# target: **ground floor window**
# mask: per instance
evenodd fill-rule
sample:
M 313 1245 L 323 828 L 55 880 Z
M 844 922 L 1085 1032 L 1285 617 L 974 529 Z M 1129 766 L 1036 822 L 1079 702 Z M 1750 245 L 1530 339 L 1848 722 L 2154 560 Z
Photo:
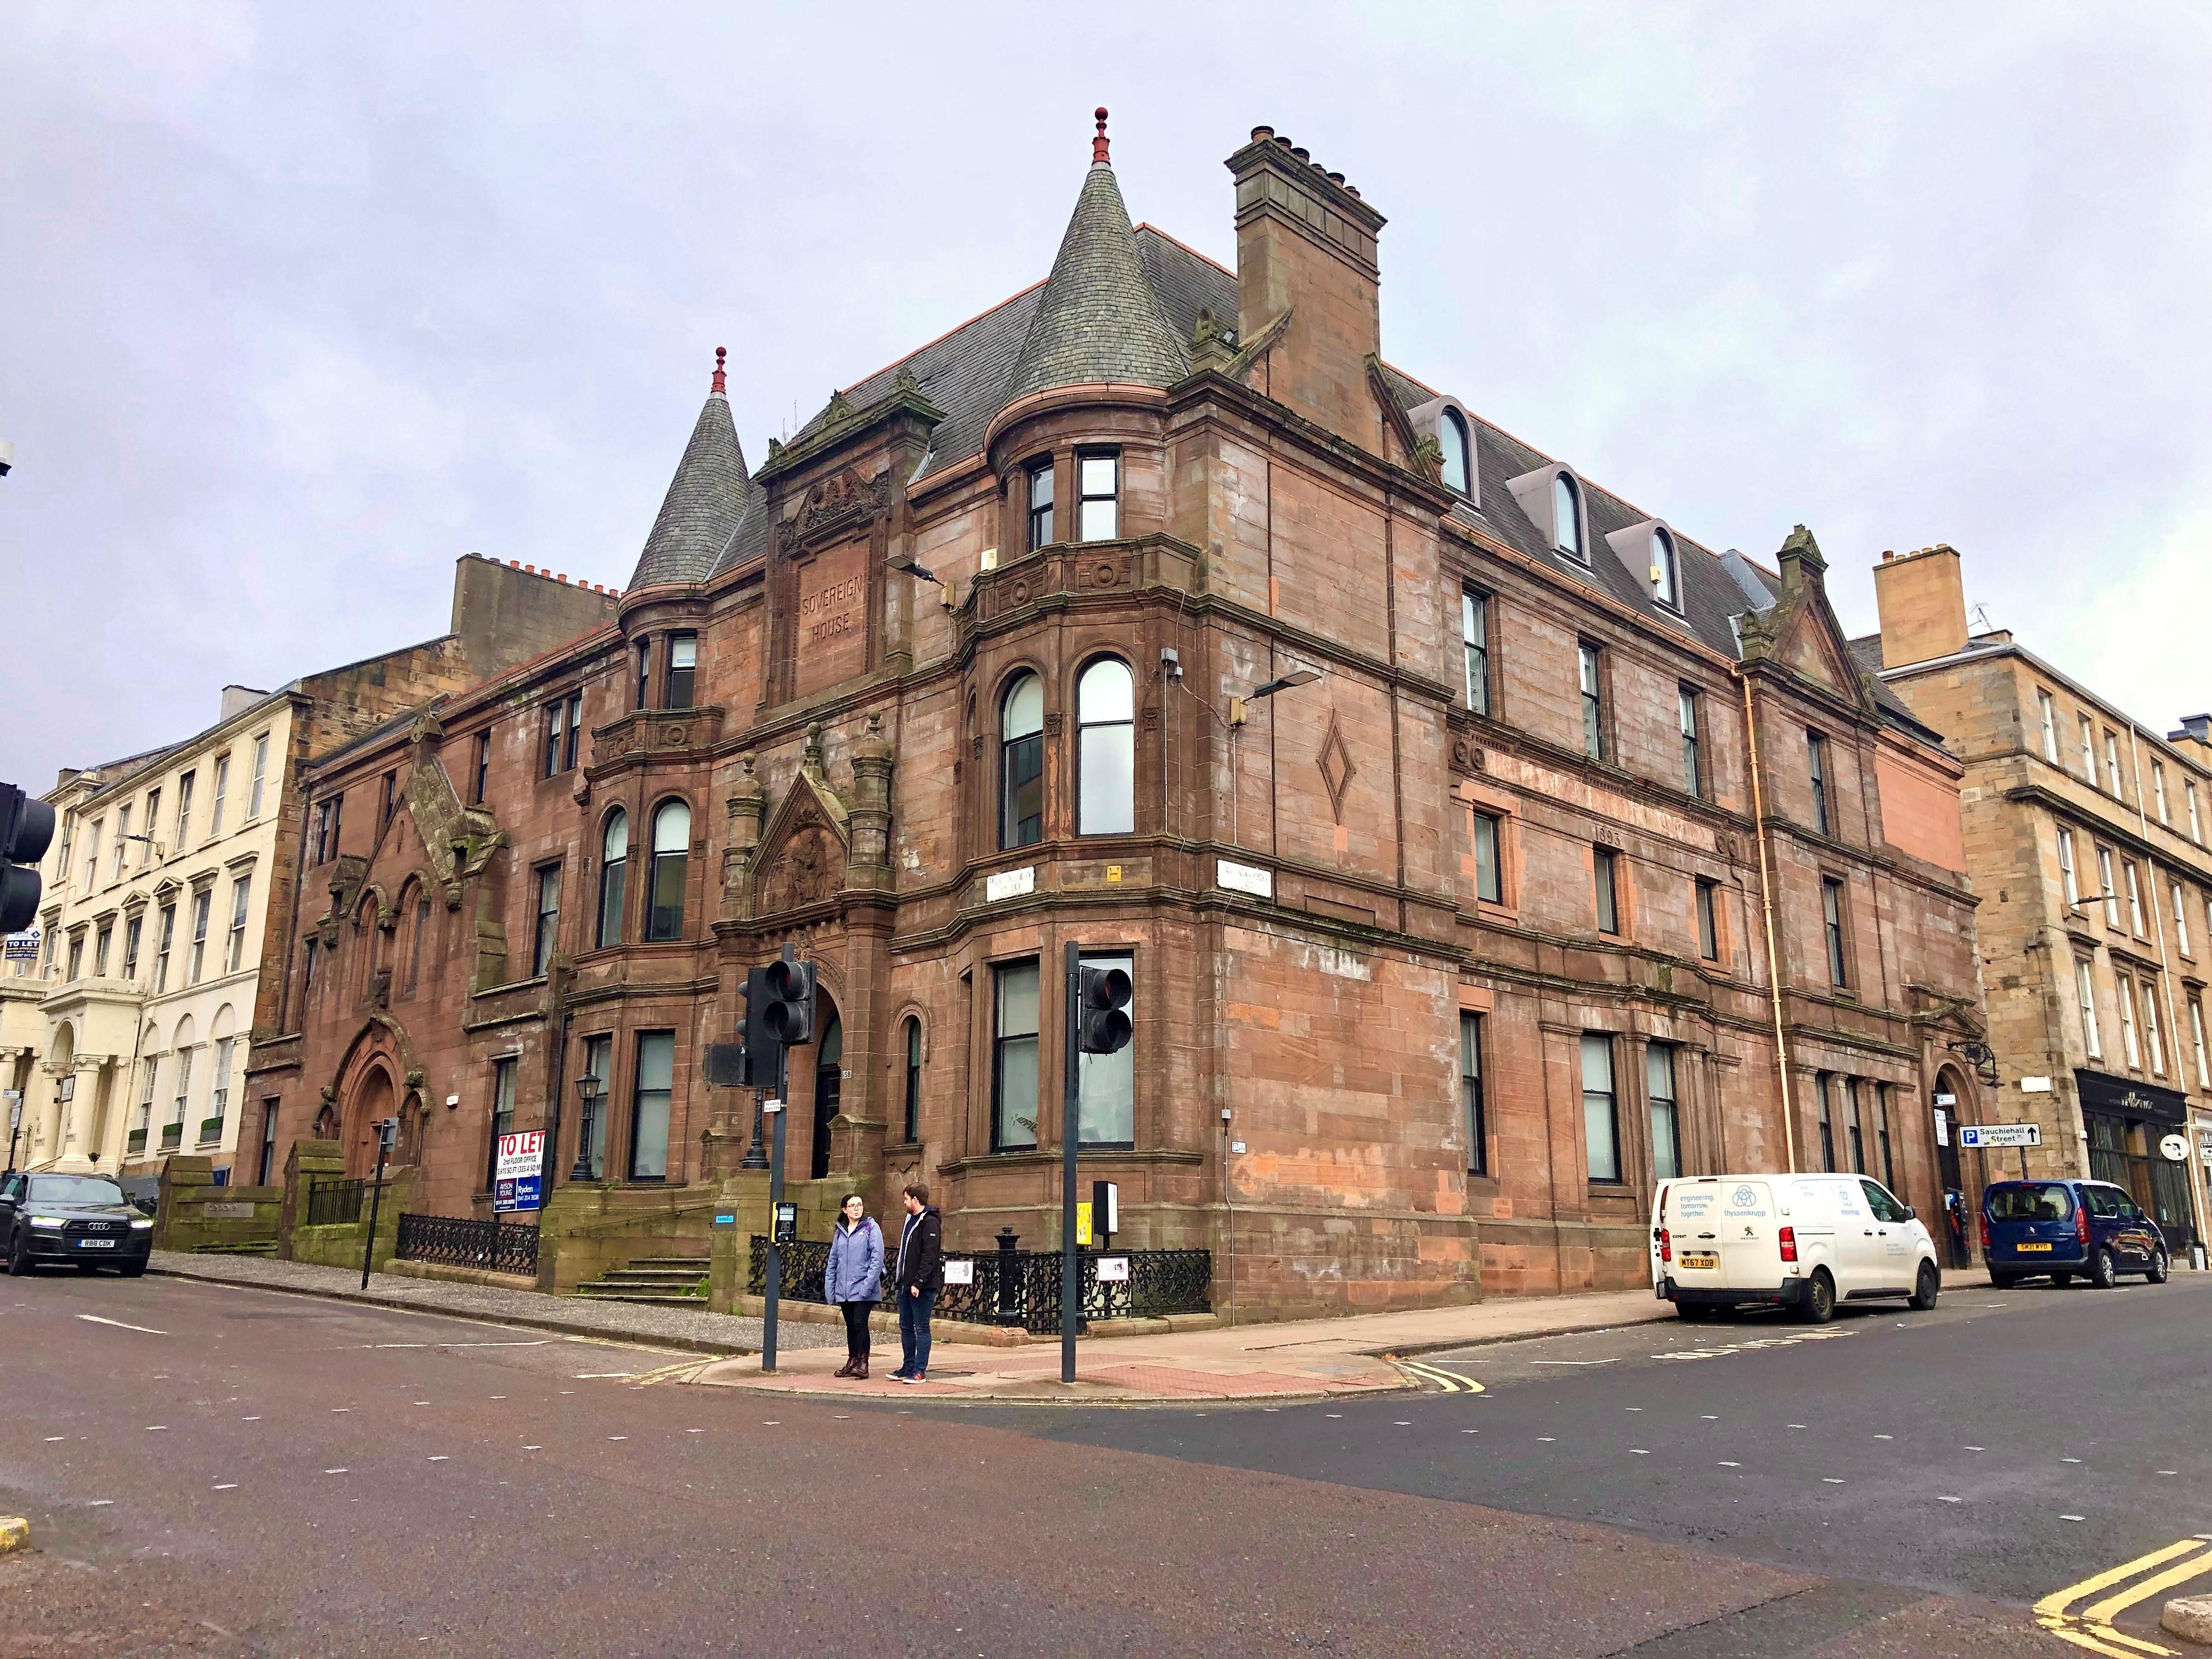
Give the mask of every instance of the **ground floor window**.
M 1133 1040 L 1112 1054 L 1082 1054 L 1080 1060 L 1080 1108 L 1079 1127 L 1080 1144 L 1087 1146 L 1133 1147 L 1134 1144 L 1134 1066 L 1136 1042 Z M 1117 969 L 1134 978 L 1133 955 L 1127 952 L 1095 954 L 1085 952 L 1081 958 L 1083 965 L 1104 970 Z M 1137 1012 L 1133 994 L 1125 1011 L 1133 1024 Z
M 632 1180 L 664 1180 L 666 1176 L 672 1087 L 673 1032 L 641 1033 L 638 1041 L 629 1176 Z
M 610 1089 L 612 1079 L 613 1036 L 599 1034 L 586 1039 L 582 1076 L 595 1080 L 597 1087 L 580 1091 L 580 1104 L 578 1129 L 578 1153 L 571 1179 L 597 1181 L 604 1178 L 605 1137 Z
M 1675 1048 L 1670 1044 L 1652 1043 L 1647 1049 L 1647 1079 L 1651 1121 L 1655 1178 L 1661 1180 L 1676 1179 L 1683 1173 L 1676 1084 Z
M 1039 1081 L 1039 967 L 1035 960 L 1004 965 L 995 969 L 994 1039 L 992 1149 L 995 1152 L 1033 1149 L 1038 1145 Z
M 495 1191 L 499 1138 L 513 1132 L 519 1057 L 510 1056 L 495 1060 L 489 1135 L 485 1172 L 485 1191 Z
M 1479 1013 L 1463 1012 L 1460 1015 L 1461 1080 L 1464 1119 L 1468 1136 L 1468 1168 L 1471 1175 L 1486 1174 L 1486 1139 L 1481 1068 L 1483 1020 Z
M 1587 1174 L 1591 1182 L 1617 1183 L 1622 1179 L 1619 1147 L 1617 1106 L 1613 1073 L 1613 1039 L 1606 1034 L 1585 1033 L 1580 1042 L 1587 1156 Z

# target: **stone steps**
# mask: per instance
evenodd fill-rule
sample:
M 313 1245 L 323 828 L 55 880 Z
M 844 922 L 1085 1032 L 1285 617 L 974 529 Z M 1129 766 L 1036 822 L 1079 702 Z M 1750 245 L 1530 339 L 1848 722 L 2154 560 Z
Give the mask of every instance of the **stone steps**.
M 600 1279 L 577 1285 L 576 1294 L 584 1299 L 642 1304 L 647 1305 L 703 1307 L 706 1298 L 690 1293 L 709 1273 L 710 1261 L 705 1257 L 662 1256 L 637 1258 L 625 1267 L 608 1269 Z

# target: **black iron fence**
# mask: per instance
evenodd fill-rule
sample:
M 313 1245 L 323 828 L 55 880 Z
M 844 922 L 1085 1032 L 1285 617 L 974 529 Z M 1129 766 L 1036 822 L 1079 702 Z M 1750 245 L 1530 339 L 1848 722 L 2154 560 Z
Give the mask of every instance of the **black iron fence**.
M 399 1259 L 521 1274 L 536 1273 L 539 1242 L 538 1227 L 534 1224 L 507 1224 L 493 1220 L 404 1213 L 400 1216 L 395 1254 Z
M 969 1264 L 969 1283 L 946 1283 L 934 1304 L 934 1316 L 957 1322 L 1020 1328 L 1042 1335 L 1060 1329 L 1062 1258 L 1059 1252 L 1030 1252 L 1012 1248 L 1012 1233 L 1001 1232 L 1000 1249 L 974 1253 L 946 1252 L 945 1262 Z M 1208 1250 L 1085 1250 L 1081 1255 L 1082 1321 L 1210 1312 L 1212 1257 Z M 794 1300 L 823 1303 L 829 1245 L 804 1241 L 781 1247 L 781 1296 Z M 756 1235 L 751 1241 L 748 1292 L 765 1294 L 767 1238 Z M 892 1261 L 886 1260 L 881 1297 L 887 1307 L 895 1302 Z M 1127 1264 L 1127 1277 L 1100 1278 L 1101 1261 Z
M 363 1193 L 368 1183 L 361 1178 L 339 1180 L 319 1180 L 310 1182 L 307 1197 L 307 1212 L 304 1224 L 313 1226 L 359 1224 L 363 1212 Z

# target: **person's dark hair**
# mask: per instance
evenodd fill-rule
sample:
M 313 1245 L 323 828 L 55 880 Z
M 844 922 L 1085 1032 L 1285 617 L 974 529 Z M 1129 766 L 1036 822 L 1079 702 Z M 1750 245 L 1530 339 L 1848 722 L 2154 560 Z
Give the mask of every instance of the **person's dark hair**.
M 857 1200 L 862 1202 L 865 1214 L 866 1200 L 862 1194 L 856 1192 L 848 1192 L 840 1200 L 838 1206 L 838 1213 L 842 1218 L 846 1205 Z
M 919 1182 L 907 1184 L 902 1190 L 904 1194 L 911 1196 L 926 1207 L 930 1204 L 930 1194 L 927 1186 Z

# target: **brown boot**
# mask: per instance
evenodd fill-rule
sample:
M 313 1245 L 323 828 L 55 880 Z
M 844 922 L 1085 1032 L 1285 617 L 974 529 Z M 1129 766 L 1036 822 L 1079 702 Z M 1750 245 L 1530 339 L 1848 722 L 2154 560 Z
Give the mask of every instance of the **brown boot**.
M 854 1361 L 850 1374 L 854 1380 L 867 1380 L 869 1374 L 869 1358 L 864 1356 Z
M 847 1378 L 854 1375 L 855 1368 L 860 1362 L 857 1358 L 848 1356 L 848 1361 L 833 1375 L 838 1378 Z

